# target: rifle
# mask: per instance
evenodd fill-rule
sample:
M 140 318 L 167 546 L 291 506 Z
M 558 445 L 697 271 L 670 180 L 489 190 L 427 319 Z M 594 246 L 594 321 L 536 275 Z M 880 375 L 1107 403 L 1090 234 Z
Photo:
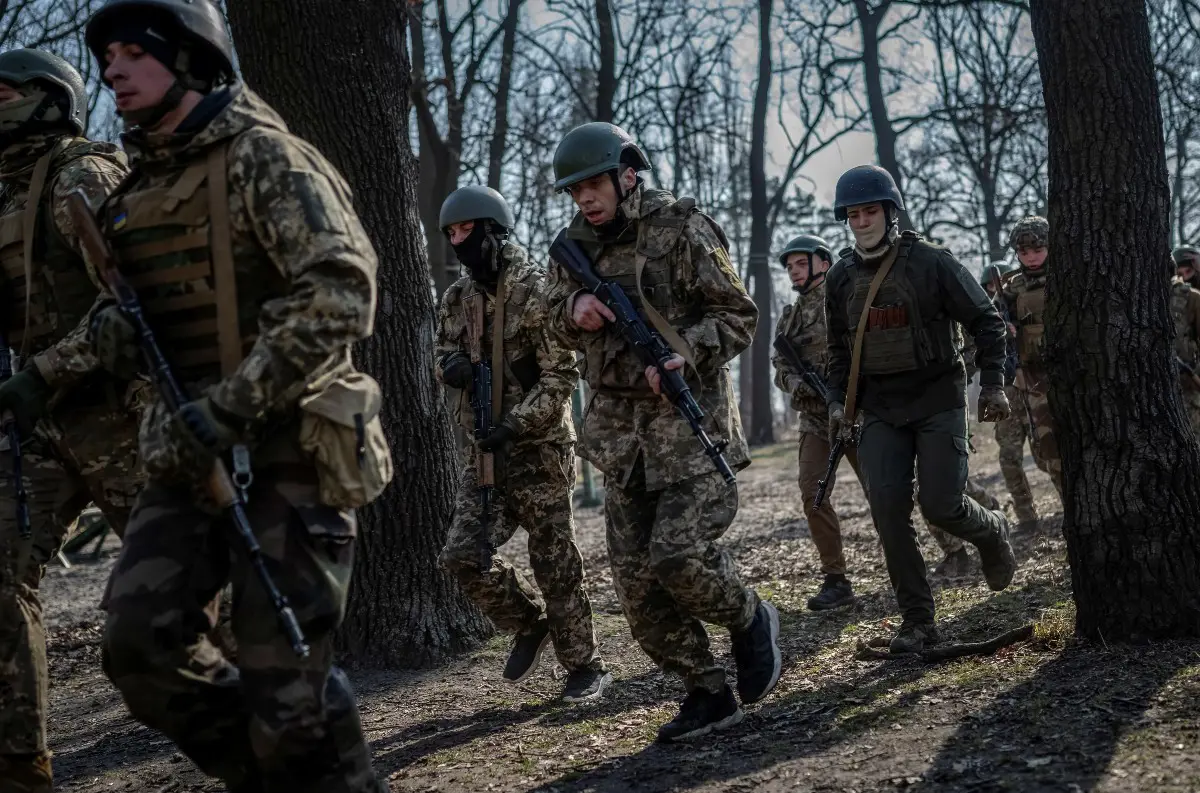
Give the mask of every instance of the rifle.
M 7 410 L 0 419 L 0 429 L 8 440 L 11 457 L 12 476 L 15 500 L 15 515 L 20 539 L 25 540 L 31 539 L 32 531 L 28 503 L 28 495 L 23 483 L 23 474 L 21 440 L 19 431 L 12 413 Z M 5 337 L 0 342 L 0 382 L 8 381 L 13 375 L 12 353 Z
M 778 334 L 773 341 L 773 345 L 777 352 L 798 370 L 802 379 L 817 395 L 822 401 L 826 401 L 828 390 L 827 386 L 822 378 L 801 356 L 789 339 L 782 334 Z
M 1015 385 L 1016 371 L 1020 366 L 1020 360 L 1014 344 L 1009 345 L 1008 330 L 1009 325 L 1014 325 L 1006 302 L 1003 295 L 1003 283 L 998 270 L 993 269 L 991 275 L 992 284 L 996 292 L 992 303 L 997 306 L 998 312 L 1005 325 L 1006 355 L 1006 371 L 1010 366 L 1014 373 L 1013 380 Z M 1038 444 L 1035 421 L 1030 407 L 1025 389 L 1018 386 L 1017 390 L 1026 416 L 1027 430 L 1031 451 L 1037 456 Z M 1008 351 L 1011 346 L 1012 352 Z
M 705 415 L 680 371 L 666 368 L 665 364 L 676 354 L 657 333 L 648 326 L 621 287 L 616 283 L 601 279 L 595 272 L 591 261 L 578 243 L 568 238 L 565 230 L 560 232 L 550 249 L 551 255 L 565 266 L 570 274 L 605 305 L 616 317 L 615 324 L 618 331 L 634 349 L 645 365 L 655 367 L 660 374 L 662 391 L 688 424 L 709 458 L 728 484 L 734 484 L 737 478 L 722 454 L 728 441 L 713 442 L 701 425 Z
M 485 300 L 483 294 L 476 294 L 471 300 L 466 312 L 468 344 L 468 354 L 472 364 L 473 376 L 471 402 L 474 418 L 474 436 L 477 441 L 485 439 L 492 433 L 492 377 L 491 362 L 482 356 L 482 339 L 485 327 L 484 304 Z M 476 449 L 477 482 L 481 509 L 481 517 L 477 548 L 479 556 L 479 568 L 481 572 L 490 569 L 494 552 L 490 539 L 491 499 L 495 484 L 494 454 Z
M 119 262 L 99 226 L 82 189 L 77 189 L 67 196 L 68 214 L 87 260 L 95 266 L 100 276 L 116 300 L 121 312 L 137 332 L 139 347 L 160 398 L 170 412 L 177 412 L 188 399 L 156 340 L 135 290 L 125 279 L 119 268 Z M 264 563 L 261 548 L 250 525 L 242 498 L 223 460 L 218 456 L 214 461 L 206 483 L 210 497 L 224 510 L 242 540 L 251 565 L 274 607 L 281 626 L 295 654 L 301 658 L 307 658 L 310 650 L 296 617 L 286 597 L 278 589 Z

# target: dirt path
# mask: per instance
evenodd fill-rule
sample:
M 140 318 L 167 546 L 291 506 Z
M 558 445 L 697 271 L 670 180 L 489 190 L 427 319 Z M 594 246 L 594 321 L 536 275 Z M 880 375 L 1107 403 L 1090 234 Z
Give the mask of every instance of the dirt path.
M 548 663 L 527 684 L 512 688 L 499 679 L 507 642 L 501 638 L 446 668 L 420 673 L 359 673 L 354 677 L 377 766 L 396 791 L 871 791 L 901 788 L 922 791 L 1200 791 L 1200 770 L 1196 765 L 1200 684 L 1200 642 L 1105 648 L 1067 640 L 1073 620 L 1065 549 L 1058 532 L 1057 502 L 1046 478 L 1027 463 L 1047 522 L 1045 536 L 1017 538 L 1022 567 L 1011 589 L 994 597 L 978 576 L 962 582 L 938 582 L 937 601 L 943 635 L 952 640 L 978 640 L 1031 620 L 1039 622 L 1034 641 L 988 656 L 927 666 L 918 661 L 855 661 L 855 640 L 886 633 L 898 620 L 863 495 L 847 466 L 833 500 L 846 525 L 847 554 L 859 600 L 857 607 L 832 614 L 807 613 L 803 603 L 820 583 L 819 569 L 796 493 L 794 445 L 787 443 L 761 450 L 740 479 L 743 506 L 726 539 L 748 581 L 779 606 L 783 620 L 785 669 L 779 688 L 737 728 L 691 748 L 654 745 L 655 729 L 672 716 L 683 689 L 652 667 L 631 639 L 611 588 L 599 509 L 579 510 L 579 532 L 604 653 L 618 680 L 604 702 L 578 708 L 561 705 L 562 670 Z M 52 570 L 45 584 L 53 682 L 51 739 L 62 791 L 217 791 L 166 740 L 132 722 L 98 668 L 98 601 L 115 547 L 99 563 Z M 989 432 L 975 439 L 974 472 L 997 494 L 1003 489 Z M 728 638 L 713 630 L 717 653 L 728 660 Z M 927 561 L 936 563 L 939 552 L 922 530 Z M 524 540 L 519 536 L 505 551 L 520 559 Z

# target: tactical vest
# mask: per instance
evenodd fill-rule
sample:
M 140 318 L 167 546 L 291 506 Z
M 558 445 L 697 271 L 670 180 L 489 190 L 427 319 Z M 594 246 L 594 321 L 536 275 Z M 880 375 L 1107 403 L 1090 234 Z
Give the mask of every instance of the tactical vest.
M 1171 315 L 1175 326 L 1175 352 L 1183 361 L 1189 364 L 1195 364 L 1197 357 L 1197 344 L 1192 335 L 1193 331 L 1187 317 L 1187 307 L 1191 288 L 1188 284 L 1181 282 L 1174 282 L 1171 287 L 1170 302 Z
M 1039 364 L 1041 360 L 1044 331 L 1045 286 L 1043 281 L 1034 285 L 1026 281 L 1024 288 L 1017 296 L 1015 302 L 1015 321 L 1019 329 L 1018 354 L 1022 364 L 1031 365 Z
M 123 185 L 106 204 L 104 218 L 106 230 L 129 284 L 135 288 L 158 339 L 181 380 L 194 382 L 230 374 L 253 344 L 262 302 L 285 291 L 285 281 L 271 261 L 243 257 L 235 262 L 229 220 L 229 201 L 226 183 L 228 144 L 212 147 L 207 156 L 192 163 L 169 184 L 154 186 L 137 183 Z
M 7 345 L 30 356 L 50 347 L 74 329 L 86 317 L 99 291 L 90 278 L 84 262 L 61 235 L 52 215 L 52 186 L 58 173 L 76 159 L 96 152 L 89 150 L 73 155 L 72 144 L 80 140 L 67 138 L 59 142 L 49 154 L 49 167 L 42 185 L 32 185 L 40 194 L 31 206 L 28 202 L 33 196 L 26 193 L 14 193 L 6 205 L 11 208 L 0 217 L 0 265 L 7 288 L 2 298 Z M 26 245 L 26 228 L 32 232 L 32 244 Z M 24 332 L 28 324 L 28 339 Z
M 951 362 L 960 357 L 961 335 L 957 334 L 954 323 L 941 312 L 930 318 L 922 317 L 920 297 L 909 275 L 910 257 L 913 245 L 920 236 L 907 231 L 902 233 L 899 252 L 890 272 L 879 287 L 873 305 L 876 309 L 889 309 L 904 322 L 890 327 L 872 328 L 869 323 L 863 337 L 860 368 L 863 375 L 889 375 L 912 371 L 934 364 Z M 848 302 L 848 326 L 853 334 L 866 307 L 866 299 L 876 272 L 859 266 Z

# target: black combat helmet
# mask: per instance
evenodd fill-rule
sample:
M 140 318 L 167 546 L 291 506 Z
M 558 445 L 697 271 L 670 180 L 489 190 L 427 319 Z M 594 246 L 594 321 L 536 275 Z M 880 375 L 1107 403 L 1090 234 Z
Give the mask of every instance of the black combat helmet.
M 234 76 L 234 49 L 220 10 L 212 0 L 106 0 L 105 4 L 89 18 L 84 39 L 102 71 L 106 68 L 105 50 L 112 41 L 112 33 L 128 26 L 131 22 L 164 23 L 173 30 L 158 31 L 158 35 L 178 36 L 179 51 L 174 63 L 163 63 L 186 83 L 187 87 L 203 91 L 210 90 L 213 85 L 230 81 Z
M 441 207 L 438 226 L 444 231 L 452 224 L 480 220 L 489 220 L 510 232 L 515 226 L 515 219 L 509 204 L 499 192 L 489 187 L 481 185 L 471 185 L 457 189 L 446 198 Z
M 873 165 L 861 165 L 850 169 L 841 176 L 836 184 L 834 208 L 835 218 L 840 221 L 846 221 L 849 207 L 879 202 L 893 207 L 892 215 L 904 211 L 905 207 L 901 193 L 890 173 L 884 168 Z
M 44 122 L 65 124 L 80 136 L 86 131 L 88 100 L 85 85 L 78 71 L 64 59 L 52 53 L 35 49 L 14 49 L 0 54 L 0 81 L 16 88 L 33 81 L 39 81 L 50 86 L 53 92 L 39 108 L 33 110 L 28 123 L 9 132 L 13 135 L 22 135 L 32 130 L 29 125 L 40 125 Z M 60 106 L 61 118 L 49 119 L 51 108 L 56 104 Z
M 606 172 L 619 172 L 622 167 L 631 167 L 636 171 L 651 170 L 649 160 L 633 138 L 621 128 L 607 122 L 590 122 L 574 128 L 563 137 L 554 153 L 553 168 L 555 177 L 554 190 L 562 191 L 574 184 Z

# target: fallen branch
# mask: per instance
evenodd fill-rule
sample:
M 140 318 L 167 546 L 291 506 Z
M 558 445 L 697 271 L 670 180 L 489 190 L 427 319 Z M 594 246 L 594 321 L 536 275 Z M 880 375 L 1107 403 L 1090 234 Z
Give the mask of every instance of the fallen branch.
M 887 639 L 875 638 L 866 642 L 859 640 L 856 646 L 855 658 L 859 660 L 892 660 L 919 657 L 927 663 L 935 663 L 956 658 L 977 655 L 990 655 L 1002 648 L 1031 638 L 1034 630 L 1034 624 L 1028 624 L 981 642 L 957 643 L 931 647 L 917 654 L 907 653 L 893 653 L 887 649 L 889 643 Z

